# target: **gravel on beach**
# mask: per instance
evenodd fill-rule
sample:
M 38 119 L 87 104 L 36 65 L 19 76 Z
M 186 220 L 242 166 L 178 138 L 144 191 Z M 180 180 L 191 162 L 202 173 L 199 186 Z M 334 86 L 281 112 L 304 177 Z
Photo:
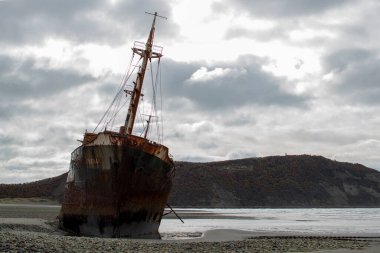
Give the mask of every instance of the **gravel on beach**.
M 51 226 L 51 230 L 33 225 L 5 224 L 0 224 L 0 252 L 293 252 L 307 252 L 325 249 L 336 249 L 340 248 L 361 249 L 368 247 L 369 243 L 364 240 L 349 238 L 319 237 L 255 237 L 248 239 L 236 241 L 210 242 L 194 242 L 183 240 L 179 240 L 175 241 L 171 240 L 143 240 L 131 239 L 99 238 L 83 237 L 65 236 Z

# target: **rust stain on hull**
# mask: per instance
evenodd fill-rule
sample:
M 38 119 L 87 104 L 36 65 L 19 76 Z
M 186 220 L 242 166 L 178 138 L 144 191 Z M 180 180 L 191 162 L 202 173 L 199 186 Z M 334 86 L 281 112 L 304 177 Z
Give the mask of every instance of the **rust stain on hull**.
M 59 216 L 61 229 L 80 235 L 111 237 L 142 237 L 159 238 L 158 230 L 171 187 L 174 174 L 173 161 L 169 158 L 168 150 L 165 146 L 151 142 L 141 137 L 113 132 L 105 131 L 98 134 L 86 134 L 82 145 L 72 152 L 70 170 L 68 175 L 62 207 Z

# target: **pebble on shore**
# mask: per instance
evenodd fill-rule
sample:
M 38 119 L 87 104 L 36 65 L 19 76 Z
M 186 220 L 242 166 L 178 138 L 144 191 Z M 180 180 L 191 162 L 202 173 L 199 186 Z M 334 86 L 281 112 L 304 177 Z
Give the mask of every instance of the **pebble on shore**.
M 248 239 L 236 241 L 210 242 L 194 242 L 183 240 L 174 241 L 136 240 L 130 239 L 100 238 L 82 237 L 66 236 L 61 234 L 53 228 L 51 230 L 41 227 L 16 224 L 0 224 L 0 252 L 287 252 L 291 251 L 304 252 L 327 249 L 337 249 L 341 248 L 362 249 L 369 246 L 368 241 L 346 238 L 322 237 L 255 237 Z

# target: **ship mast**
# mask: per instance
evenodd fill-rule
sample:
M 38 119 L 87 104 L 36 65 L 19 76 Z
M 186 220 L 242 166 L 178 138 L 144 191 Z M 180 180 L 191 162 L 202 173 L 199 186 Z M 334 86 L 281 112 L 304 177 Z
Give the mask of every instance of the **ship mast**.
M 150 63 L 152 58 L 159 58 L 162 56 L 161 51 L 159 52 L 153 50 L 153 44 L 155 28 L 156 17 L 167 18 L 165 17 L 159 16 L 156 11 L 154 14 L 146 12 L 146 13 L 154 16 L 150 32 L 145 47 L 138 47 L 139 43 L 135 43 L 134 47 L 132 48 L 133 52 L 141 56 L 142 60 L 142 64 L 137 74 L 136 81 L 132 83 L 134 83 L 134 88 L 132 92 L 127 92 L 131 94 L 131 98 L 128 110 L 128 113 L 125 122 L 125 134 L 132 134 L 133 129 L 140 97 L 144 79 L 145 73 L 147 66 L 149 60 Z

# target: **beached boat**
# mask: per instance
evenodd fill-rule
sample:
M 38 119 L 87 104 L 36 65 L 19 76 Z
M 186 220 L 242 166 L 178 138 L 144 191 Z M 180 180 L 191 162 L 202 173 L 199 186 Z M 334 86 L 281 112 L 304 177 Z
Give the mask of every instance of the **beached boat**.
M 151 117 L 150 115 L 143 135 L 139 136 L 132 133 L 134 127 L 137 110 L 140 100 L 145 73 L 148 65 L 155 59 L 159 60 L 162 56 L 162 48 L 153 45 L 156 19 L 158 16 L 155 12 L 147 43 L 136 43 L 132 49 L 134 55 L 140 56 L 138 69 L 132 90 L 124 90 L 130 98 L 129 108 L 124 125 L 115 131 L 104 129 L 98 132 L 86 132 L 80 146 L 72 152 L 70 167 L 65 188 L 63 201 L 59 216 L 59 225 L 61 229 L 80 235 L 108 237 L 133 237 L 160 238 L 158 230 L 169 195 L 174 174 L 174 166 L 167 147 L 157 142 L 152 141 L 147 138 Z

